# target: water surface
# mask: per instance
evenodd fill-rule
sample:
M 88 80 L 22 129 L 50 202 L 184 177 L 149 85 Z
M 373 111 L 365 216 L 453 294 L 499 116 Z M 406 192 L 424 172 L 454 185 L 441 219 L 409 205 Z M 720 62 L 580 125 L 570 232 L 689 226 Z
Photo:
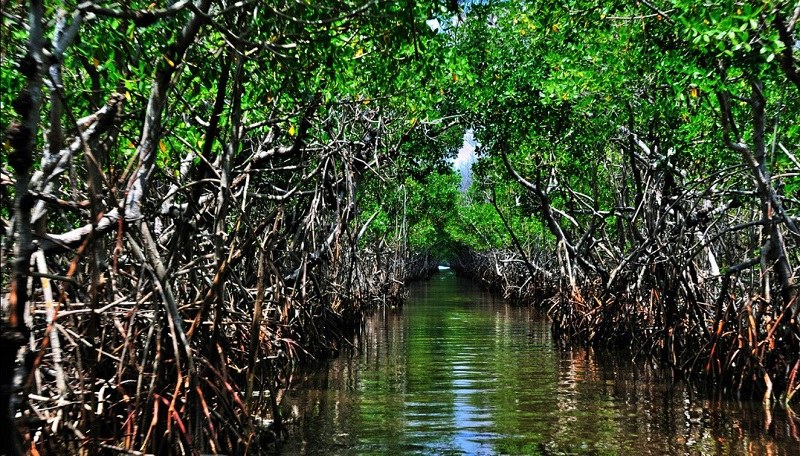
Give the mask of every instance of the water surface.
M 442 455 L 542 454 L 651 455 L 800 455 L 800 419 L 781 408 L 765 409 L 761 403 L 712 400 L 696 397 L 683 384 L 669 382 L 652 367 L 636 366 L 622 357 L 599 355 L 588 349 L 559 350 L 553 345 L 547 320 L 530 309 L 514 308 L 448 271 L 413 286 L 403 311 L 385 311 L 369 318 L 355 354 L 340 357 L 313 375 L 284 399 L 284 411 L 295 420 L 289 442 L 281 449 L 284 454 L 332 455 L 403 454 Z

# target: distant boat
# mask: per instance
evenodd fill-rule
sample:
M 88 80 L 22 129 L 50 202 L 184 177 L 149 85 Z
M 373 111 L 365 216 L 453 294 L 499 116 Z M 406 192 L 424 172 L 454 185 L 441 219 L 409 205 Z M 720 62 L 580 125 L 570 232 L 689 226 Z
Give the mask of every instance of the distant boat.
M 450 266 L 444 265 L 439 265 L 438 268 L 440 270 L 447 270 L 451 269 Z

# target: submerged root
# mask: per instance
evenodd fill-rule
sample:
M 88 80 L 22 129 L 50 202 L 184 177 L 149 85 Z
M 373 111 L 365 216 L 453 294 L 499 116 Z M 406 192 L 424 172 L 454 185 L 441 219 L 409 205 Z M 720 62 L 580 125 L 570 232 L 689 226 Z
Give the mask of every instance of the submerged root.
M 626 349 L 635 357 L 651 359 L 679 377 L 695 379 L 710 390 L 741 398 L 747 397 L 779 402 L 788 405 L 797 400 L 800 386 L 800 333 L 796 320 L 787 317 L 786 307 L 777 302 L 768 302 L 757 296 L 742 297 L 730 293 L 714 305 L 711 296 L 718 291 L 711 282 L 692 284 L 689 294 L 687 284 L 671 285 L 667 274 L 653 275 L 652 279 L 617 290 L 610 290 L 598 279 L 582 278 L 573 288 L 566 277 L 549 279 L 542 277 L 531 280 L 523 268 L 508 268 L 509 259 L 516 257 L 512 252 L 469 253 L 462 256 L 457 266 L 458 271 L 471 277 L 497 292 L 514 304 L 533 305 L 547 311 L 551 319 L 554 338 L 564 344 L 578 343 L 601 347 Z

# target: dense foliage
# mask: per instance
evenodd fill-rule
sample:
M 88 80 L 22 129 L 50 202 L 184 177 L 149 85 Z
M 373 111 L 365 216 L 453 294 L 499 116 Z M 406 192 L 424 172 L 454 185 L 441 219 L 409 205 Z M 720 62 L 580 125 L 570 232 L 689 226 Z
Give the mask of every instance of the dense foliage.
M 466 116 L 480 143 L 478 164 L 474 169 L 489 201 L 496 201 L 497 218 L 484 219 L 483 231 L 491 231 L 506 212 L 506 232 L 515 233 L 503 246 L 516 250 L 529 271 L 502 268 L 514 262 L 466 254 L 462 267 L 483 273 L 486 281 L 508 288 L 529 287 L 537 297 L 543 290 L 537 283 L 555 280 L 558 293 L 551 308 L 555 332 L 569 339 L 626 346 L 650 353 L 677 373 L 702 376 L 721 389 L 789 401 L 798 389 L 800 333 L 796 287 L 797 239 L 798 135 L 798 68 L 794 30 L 798 14 L 793 5 L 781 2 L 640 2 L 635 4 L 591 1 L 533 2 L 475 4 L 451 38 L 452 51 L 467 61 L 466 83 L 454 86 L 447 110 Z M 555 253 L 555 258 L 533 255 L 542 248 Z M 533 214 L 542 224 L 524 223 Z
M 402 298 L 402 281 L 422 275 L 442 259 L 503 289 L 509 298 L 548 303 L 556 334 L 568 340 L 625 346 L 647 352 L 677 373 L 700 377 L 731 393 L 757 394 L 789 404 L 800 387 L 800 332 L 796 286 L 798 231 L 800 68 L 795 30 L 800 9 L 786 2 L 650 0 L 632 3 L 600 0 L 443 2 L 325 0 L 320 2 L 202 0 L 50 2 L 3 1 L 0 118 L 3 131 L 3 301 L 0 346 L 0 424 L 0 452 L 97 453 L 104 451 L 242 452 L 281 439 L 279 402 L 291 362 L 309 355 L 335 353 L 344 332 L 370 305 Z M 460 176 L 451 166 L 467 130 L 473 132 L 477 147 L 469 188 L 459 192 Z

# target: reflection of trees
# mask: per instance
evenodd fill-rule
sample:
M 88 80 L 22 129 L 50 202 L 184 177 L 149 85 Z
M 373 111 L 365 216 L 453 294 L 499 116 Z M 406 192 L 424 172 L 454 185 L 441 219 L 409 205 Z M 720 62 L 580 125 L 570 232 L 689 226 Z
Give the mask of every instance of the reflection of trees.
M 598 353 L 591 349 L 574 348 L 564 352 L 561 357 L 558 392 L 556 401 L 557 414 L 553 440 L 570 444 L 580 432 L 582 422 L 588 432 L 583 436 L 593 449 L 601 450 L 629 451 L 633 453 L 655 452 L 669 454 L 711 454 L 788 455 L 793 442 L 800 441 L 797 430 L 800 421 L 792 412 L 781 409 L 765 409 L 758 403 L 729 401 L 716 398 L 704 398 L 686 388 L 684 384 L 648 364 L 642 365 L 608 352 Z
M 301 436 L 301 445 L 293 450 L 312 453 L 331 444 L 352 449 L 358 442 L 358 436 L 366 429 L 373 426 L 396 430 L 399 435 L 404 427 L 397 425 L 400 421 L 392 411 L 401 410 L 402 393 L 396 390 L 403 383 L 402 370 L 394 367 L 404 351 L 405 319 L 396 313 L 387 311 L 366 319 L 360 333 L 354 340 L 354 347 L 330 363 L 327 369 L 320 369 L 312 374 L 296 377 L 295 389 L 300 391 L 289 398 L 285 413 L 290 413 L 295 421 L 293 434 Z M 382 422 L 376 422 L 375 417 L 383 417 Z
M 296 430 L 292 433 L 304 437 L 296 441 L 300 443 L 297 450 L 302 453 L 311 452 L 322 443 L 336 442 L 344 446 L 351 447 L 356 443 L 357 430 L 361 426 L 353 411 L 357 405 L 351 392 L 358 376 L 358 359 L 348 356 L 342 356 L 330 365 L 329 369 L 321 369 L 313 375 L 295 379 L 303 388 L 303 394 L 289 397 L 287 401 L 289 404 L 284 411 L 284 415 L 291 415 Z

